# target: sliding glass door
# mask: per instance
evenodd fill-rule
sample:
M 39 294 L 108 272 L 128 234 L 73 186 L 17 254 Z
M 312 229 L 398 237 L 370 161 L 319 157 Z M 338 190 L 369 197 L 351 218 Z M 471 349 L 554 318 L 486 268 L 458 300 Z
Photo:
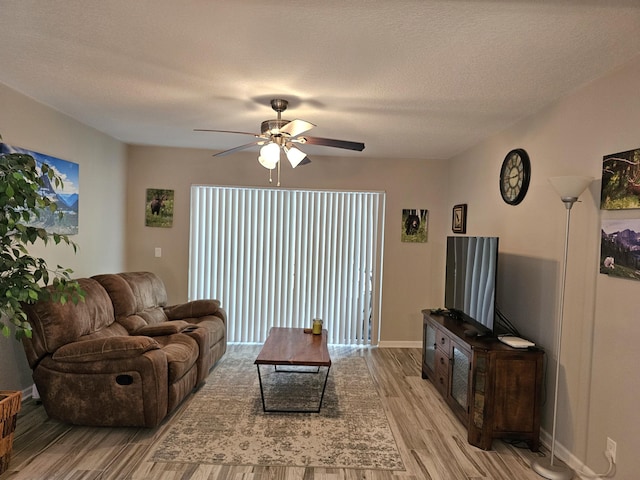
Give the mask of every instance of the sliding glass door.
M 228 340 L 232 342 L 263 342 L 271 326 L 310 327 L 313 318 L 321 318 L 329 334 L 329 342 L 335 344 L 369 344 L 377 342 L 380 296 L 385 193 L 379 192 L 316 191 L 233 187 L 193 186 L 191 193 L 191 213 L 189 293 L 191 299 L 218 298 L 228 313 Z

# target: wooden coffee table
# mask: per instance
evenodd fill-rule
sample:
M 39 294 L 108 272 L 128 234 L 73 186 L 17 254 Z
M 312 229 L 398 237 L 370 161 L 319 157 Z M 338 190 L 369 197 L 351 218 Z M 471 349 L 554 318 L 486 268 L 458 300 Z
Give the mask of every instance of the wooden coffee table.
M 263 347 L 255 361 L 257 367 L 260 385 L 263 408 L 263 412 L 298 413 L 319 413 L 322 404 L 331 365 L 331 361 L 327 345 L 327 330 L 323 330 L 320 335 L 305 333 L 303 328 L 272 327 Z M 289 410 L 269 409 L 266 405 L 260 367 L 264 365 L 273 365 L 276 372 L 291 373 L 291 370 L 283 369 L 277 367 L 290 366 L 303 366 L 318 367 L 315 371 L 308 373 L 319 373 L 323 367 L 327 369 L 317 409 L 293 409 Z

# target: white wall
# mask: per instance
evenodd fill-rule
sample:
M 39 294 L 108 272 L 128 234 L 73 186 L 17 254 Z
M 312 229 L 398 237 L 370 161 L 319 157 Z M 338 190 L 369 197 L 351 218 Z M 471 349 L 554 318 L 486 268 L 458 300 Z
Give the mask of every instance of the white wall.
M 572 209 L 560 381 L 557 440 L 572 455 L 595 471 L 606 471 L 607 463 L 603 455 L 607 435 L 617 441 L 617 478 L 626 479 L 636 478 L 640 463 L 637 453 L 640 411 L 634 403 L 640 396 L 640 376 L 633 370 L 640 344 L 640 331 L 637 327 L 640 282 L 610 278 L 599 274 L 600 218 L 640 218 L 640 211 L 599 211 L 602 156 L 640 147 L 638 128 L 640 122 L 640 57 L 624 68 L 589 84 L 551 106 L 453 159 L 451 164 L 448 205 L 469 203 L 468 235 L 500 235 L 500 255 L 498 305 L 522 332 L 546 350 L 549 363 L 547 370 L 547 401 L 544 409 L 543 428 L 550 432 L 556 358 L 554 334 L 563 251 L 566 209 L 548 182 L 547 177 L 570 174 L 589 175 L 597 178 Z M 512 148 L 524 148 L 532 160 L 532 179 L 528 194 L 520 206 L 509 206 L 502 202 L 498 187 L 499 170 L 505 156 Z
M 283 167 L 282 188 L 345 189 L 383 191 L 387 192 L 385 235 L 381 339 L 389 345 L 420 344 L 422 323 L 421 309 L 443 305 L 444 236 L 450 225 L 451 212 L 444 209 L 446 163 L 410 160 L 367 159 L 363 154 L 346 158 L 312 155 L 312 164 L 294 169 Z M 259 186 L 268 187 L 268 172 L 257 163 L 257 152 L 247 152 L 221 157 L 212 157 L 212 152 L 204 150 L 134 146 L 129 148 L 128 191 L 131 207 L 127 220 L 127 262 L 129 270 L 152 270 L 160 275 L 167 286 L 170 303 L 187 300 L 190 188 L 192 184 Z M 144 220 L 145 196 L 147 188 L 175 189 L 175 207 L 173 228 L 146 227 Z M 400 238 L 402 208 L 427 208 L 430 213 L 428 242 L 423 244 L 401 243 Z M 154 247 L 162 247 L 162 258 L 154 258 Z
M 55 268 L 58 264 L 74 270 L 74 276 L 81 277 L 109 271 L 124 269 L 124 246 L 125 240 L 124 223 L 126 203 L 125 195 L 126 151 L 123 144 L 56 111 L 32 100 L 5 86 L 0 83 L 0 103 L 2 110 L 0 117 L 0 132 L 5 143 L 50 155 L 79 164 L 79 233 L 71 238 L 80 246 L 76 255 L 70 247 L 37 244 L 30 250 L 33 254 L 44 257 L 50 268 Z M 0 389 L 25 389 L 31 385 L 31 372 L 27 364 L 21 344 L 12 339 L 0 338 Z

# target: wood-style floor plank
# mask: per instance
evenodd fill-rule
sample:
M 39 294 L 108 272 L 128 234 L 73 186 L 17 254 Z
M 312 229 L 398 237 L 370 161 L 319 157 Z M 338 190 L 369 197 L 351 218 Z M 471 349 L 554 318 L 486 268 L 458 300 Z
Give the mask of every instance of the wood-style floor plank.
M 540 478 L 529 468 L 531 460 L 542 455 L 501 441 L 494 441 L 493 450 L 483 451 L 466 443 L 466 429 L 453 414 L 430 382 L 421 378 L 421 349 L 400 349 L 345 347 L 330 347 L 332 359 L 341 356 L 362 356 L 365 360 L 383 405 L 406 469 L 401 471 L 288 467 L 231 466 L 218 465 L 150 462 L 149 457 L 154 445 L 177 420 L 187 407 L 192 397 L 187 398 L 171 417 L 156 429 L 81 427 L 66 425 L 48 418 L 42 406 L 26 400 L 19 415 L 12 460 L 8 471 L 0 476 L 0 480 L 36 480 L 40 479 L 89 480 L 155 479 L 166 480 L 499 480 L 535 480 Z M 230 345 L 228 349 L 246 349 L 257 352 L 256 346 Z

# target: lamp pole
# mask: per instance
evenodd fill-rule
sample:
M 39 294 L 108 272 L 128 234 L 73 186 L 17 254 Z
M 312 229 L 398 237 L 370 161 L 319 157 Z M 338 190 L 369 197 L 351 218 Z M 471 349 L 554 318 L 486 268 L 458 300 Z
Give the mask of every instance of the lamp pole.
M 557 324 L 557 330 L 556 349 L 557 355 L 555 379 L 553 412 L 551 450 L 549 459 L 534 460 L 531 467 L 538 475 L 551 480 L 571 480 L 574 475 L 573 470 L 564 465 L 558 465 L 554 464 L 555 454 L 555 445 L 557 418 L 557 412 L 560 366 L 562 333 L 564 310 L 564 299 L 566 284 L 567 263 L 568 253 L 569 237 L 570 215 L 573 204 L 577 201 L 577 197 L 565 197 L 561 199 L 565 203 L 566 209 L 565 244 L 564 248 L 563 267 L 559 301 L 560 306 Z
M 565 240 L 562 273 L 559 300 L 559 313 L 557 318 L 556 335 L 556 348 L 557 356 L 554 395 L 551 448 L 550 457 L 532 461 L 531 468 L 539 475 L 550 480 L 571 480 L 574 476 L 574 470 L 563 464 L 559 465 L 554 463 L 555 459 L 555 448 L 557 417 L 561 352 L 564 311 L 564 302 L 566 283 L 569 240 L 570 215 L 573 204 L 577 201 L 579 196 L 587 187 L 593 179 L 592 177 L 555 177 L 549 179 L 560 195 L 561 201 L 565 204 L 566 212 Z

